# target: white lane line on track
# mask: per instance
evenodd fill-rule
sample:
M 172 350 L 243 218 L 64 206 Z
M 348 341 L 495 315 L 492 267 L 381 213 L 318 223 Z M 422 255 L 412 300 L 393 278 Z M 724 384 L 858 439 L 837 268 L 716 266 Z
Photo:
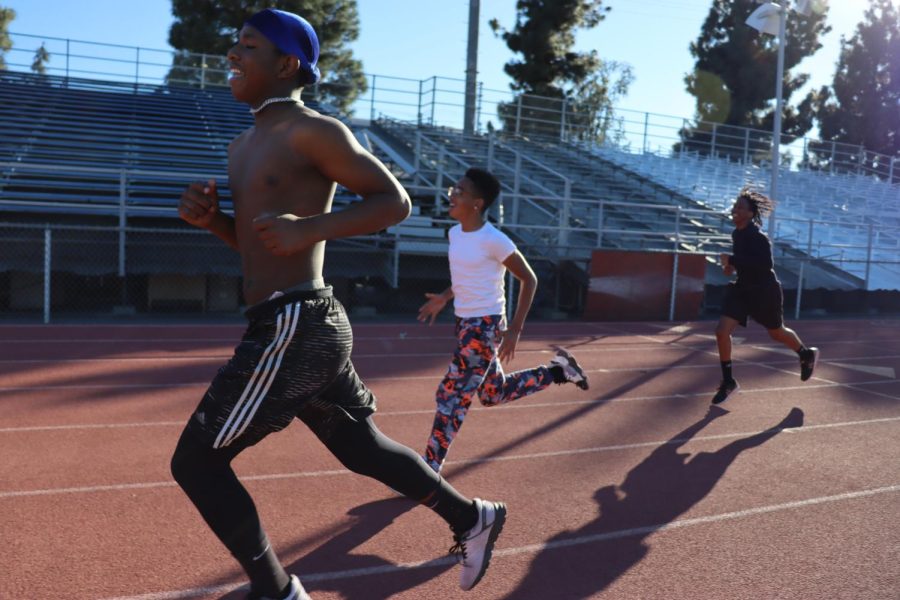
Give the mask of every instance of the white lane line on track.
M 751 431 L 700 436 L 634 443 L 513 455 L 498 456 L 446 461 L 452 465 L 540 459 L 544 458 L 636 449 L 676 444 L 688 444 L 693 442 L 732 439 L 758 435 L 761 431 Z M 39 496 L 48 496 L 65 494 L 148 489 L 175 487 L 174 481 L 131 483 L 61 488 L 48 488 L 33 490 L 22 490 L 0 491 L 0 499 Z M 352 474 L 350 470 L 342 469 L 305 471 L 259 475 L 240 476 L 241 481 L 263 481 L 284 479 L 307 478 Z M 885 424 L 900 421 L 900 416 L 875 419 L 808 425 L 793 429 L 792 433 L 803 433 L 845 427 Z M 781 428 L 781 433 L 788 430 Z
M 55 390 L 101 389 L 177 388 L 182 387 L 209 386 L 209 380 L 199 382 L 192 382 L 168 384 L 68 384 L 33 386 L 0 386 L 0 392 Z M 708 363 L 709 364 L 642 367 L 626 367 L 585 369 L 589 373 L 665 372 L 670 370 L 701 369 L 719 368 L 718 364 Z M 364 381 L 400 381 L 429 380 L 440 381 L 442 374 L 416 376 L 372 376 L 364 377 Z M 795 373 L 773 367 L 773 365 L 796 364 L 797 360 L 781 360 L 764 362 L 741 360 L 741 362 L 775 370 L 794 375 Z M 838 358 L 820 361 L 820 364 L 832 364 L 838 361 L 844 362 L 858 360 L 879 360 L 900 358 L 900 355 L 881 355 L 883 356 Z M 850 384 L 840 384 L 819 378 L 814 378 L 827 383 L 838 385 L 858 385 L 862 383 L 875 383 L 869 381 Z M 890 382 L 893 378 L 885 378 L 877 382 Z M 882 375 L 887 376 L 886 370 Z
M 105 362 L 166 361 L 193 361 L 229 359 L 232 355 L 230 351 L 220 354 L 175 356 L 124 356 L 77 358 L 0 358 L 0 364 L 86 363 Z M 706 346 L 692 346 L 679 342 L 671 343 L 647 337 L 649 344 L 639 345 L 617 345 L 609 347 L 571 346 L 566 347 L 574 354 L 584 353 L 645 352 L 650 345 L 657 350 L 664 350 L 713 354 Z M 390 352 L 391 357 L 405 358 L 422 357 L 448 357 L 452 355 L 453 348 L 448 346 L 448 350 L 440 352 L 412 352 L 404 353 Z M 829 358 L 828 361 L 837 360 L 862 360 L 898 358 L 900 354 L 838 358 Z M 553 354 L 554 350 L 546 348 L 517 348 L 517 354 Z M 384 359 L 386 353 L 359 353 L 353 352 L 352 359 Z M 766 351 L 776 350 L 765 346 L 756 344 L 746 347 Z M 792 352 L 788 350 L 785 354 Z
M 570 406 L 600 405 L 614 403 L 701 398 L 708 397 L 711 392 L 683 393 L 671 395 L 626 396 L 617 398 L 586 400 L 564 400 L 545 402 L 508 403 L 491 407 L 491 411 L 521 410 Z M 14 433 L 61 430 L 100 429 L 130 428 L 141 427 L 183 426 L 186 421 L 163 421 L 165 422 L 101 423 L 58 425 L 38 425 L 0 428 L 0 433 Z M 894 396 L 858 386 L 900 382 L 900 380 L 889 380 L 880 379 L 849 384 L 833 383 L 810 384 L 750 389 L 741 388 L 741 394 L 776 393 L 788 391 L 836 388 L 846 388 L 895 400 L 900 400 L 900 396 Z M 379 411 L 375 414 L 383 417 L 433 414 L 434 409 L 419 409 L 415 410 Z M 158 385 L 158 387 L 182 387 L 182 384 Z M 185 386 L 208 385 L 204 384 L 183 384 Z M 475 410 L 487 410 L 476 406 Z M 26 389 L 42 389 L 40 388 L 22 388 Z
M 136 343 L 163 346 L 170 343 L 177 344 L 215 344 L 232 347 L 239 341 L 239 336 L 224 338 L 100 338 L 95 339 L 85 338 L 47 338 L 43 339 L 21 338 L 12 338 L 4 339 L 4 344 L 25 344 L 32 345 L 51 344 L 55 345 L 66 344 L 80 345 L 89 344 L 123 344 Z M 448 335 L 409 335 L 401 332 L 396 335 L 386 336 L 354 336 L 354 342 L 390 342 L 426 340 L 445 343 L 454 339 L 451 331 Z M 586 339 L 584 334 L 574 333 L 568 334 L 564 333 L 544 334 L 536 333 L 522 339 L 519 343 L 537 343 L 537 337 L 559 340 L 564 339 L 570 342 L 583 342 L 596 346 L 599 340 Z M 867 340 L 844 340 L 830 341 L 827 345 L 879 345 L 879 340 L 865 339 Z M 714 340 L 716 336 L 706 333 L 695 333 L 689 335 L 702 340 Z M 779 346 L 779 344 L 765 343 L 756 343 L 752 346 Z M 661 338 L 663 343 L 667 343 L 665 334 L 651 334 Z M 639 334 L 628 334 L 628 337 L 651 337 Z M 646 347 L 649 343 L 631 344 L 631 346 Z M 611 347 L 626 346 L 630 344 L 610 344 Z M 746 340 L 746 338 L 735 336 L 734 340 Z M 578 348 L 585 348 L 583 344 Z
M 694 526 L 740 519 L 789 510 L 796 510 L 818 505 L 862 499 L 889 493 L 900 492 L 900 484 L 788 502 L 705 516 L 675 520 L 671 522 L 613 531 L 515 547 L 494 549 L 494 558 L 531 554 L 637 536 L 641 537 Z M 305 582 L 333 581 L 365 576 L 380 575 L 416 569 L 452 565 L 456 560 L 447 556 L 430 560 L 364 568 L 305 574 L 301 580 Z M 110 598 L 104 600 L 180 600 L 215 594 L 224 594 L 243 586 L 236 584 L 160 592 Z

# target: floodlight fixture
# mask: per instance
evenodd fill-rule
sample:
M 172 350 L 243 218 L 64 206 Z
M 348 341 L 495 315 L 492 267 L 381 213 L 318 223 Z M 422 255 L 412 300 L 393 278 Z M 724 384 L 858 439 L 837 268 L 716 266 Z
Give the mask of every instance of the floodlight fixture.
M 778 4 L 774 2 L 767 2 L 754 10 L 746 20 L 746 24 L 760 32 L 774 36 L 779 34 L 780 20 L 782 12 L 782 7 Z

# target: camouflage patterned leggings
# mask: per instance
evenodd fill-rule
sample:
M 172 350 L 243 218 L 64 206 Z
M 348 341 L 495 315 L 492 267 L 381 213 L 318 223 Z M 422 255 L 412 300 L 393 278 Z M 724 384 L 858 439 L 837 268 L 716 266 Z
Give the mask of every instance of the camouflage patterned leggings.
M 437 410 L 424 458 L 435 471 L 439 470 L 447 454 L 450 445 L 461 427 L 476 392 L 483 406 L 492 406 L 512 401 L 539 391 L 553 383 L 553 378 L 547 366 L 542 366 L 505 375 L 497 355 L 499 341 L 498 334 L 502 319 L 497 315 L 455 320 L 458 345 L 449 368 L 436 393 Z

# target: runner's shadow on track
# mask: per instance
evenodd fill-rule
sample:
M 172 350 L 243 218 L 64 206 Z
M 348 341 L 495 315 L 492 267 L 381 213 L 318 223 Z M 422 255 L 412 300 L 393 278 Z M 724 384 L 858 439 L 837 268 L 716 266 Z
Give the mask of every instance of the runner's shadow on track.
M 434 578 L 453 566 L 453 562 L 445 557 L 435 559 L 432 564 L 416 568 L 403 568 L 380 556 L 372 554 L 353 554 L 354 550 L 380 533 L 403 514 L 420 506 L 411 500 L 397 497 L 375 501 L 354 508 L 347 513 L 355 520 L 346 530 L 333 537 L 315 550 L 286 568 L 287 572 L 298 574 L 305 588 L 315 597 L 315 592 L 330 591 L 338 592 L 345 600 L 381 600 L 411 589 Z M 304 577 L 304 573 L 322 574 L 317 577 Z M 330 578 L 327 573 L 343 572 Z
M 544 423 L 529 433 L 493 449 L 486 454 L 490 457 L 502 456 L 526 444 L 548 435 L 570 423 L 578 421 L 609 403 L 625 397 L 628 392 L 645 385 L 655 378 L 668 371 L 689 362 L 698 354 L 703 353 L 699 349 L 693 351 L 663 367 L 654 369 L 652 373 L 644 372 L 632 377 L 616 387 L 607 389 L 588 403 L 583 406 Z M 454 480 L 467 473 L 482 468 L 486 462 L 478 459 L 461 464 L 451 460 L 446 463 L 450 466 L 445 477 Z M 688 404 L 683 403 L 674 410 L 691 410 Z M 693 390 L 693 382 L 685 387 L 685 391 Z M 490 410 L 490 408 L 481 407 L 477 410 Z M 678 395 L 676 391 L 672 395 Z
M 305 589 L 315 598 L 316 592 L 333 591 L 346 600 L 385 600 L 396 594 L 406 591 L 434 578 L 456 564 L 444 556 L 417 568 L 403 568 L 379 556 L 370 554 L 352 554 L 352 551 L 380 533 L 403 514 L 417 507 L 417 503 L 399 496 L 375 501 L 355 507 L 347 513 L 355 520 L 342 531 L 308 554 L 291 564 L 285 566 L 286 571 L 299 577 Z M 220 596 L 218 600 L 243 600 L 250 590 L 246 584 Z M 280 554 L 289 554 L 297 548 L 282 548 Z
M 597 519 L 577 530 L 564 532 L 548 540 L 543 551 L 537 555 L 518 587 L 507 596 L 505 600 L 521 600 L 533 598 L 556 598 L 565 600 L 587 598 L 604 590 L 643 559 L 649 549 L 645 539 L 674 521 L 706 496 L 742 452 L 763 444 L 784 429 L 802 426 L 804 415 L 800 409 L 794 407 L 781 422 L 762 432 L 733 441 L 715 452 L 679 453 L 678 449 L 714 420 L 726 414 L 723 408 L 712 406 L 705 417 L 659 446 L 645 459 L 630 471 L 622 484 L 601 487 L 593 495 L 600 511 Z

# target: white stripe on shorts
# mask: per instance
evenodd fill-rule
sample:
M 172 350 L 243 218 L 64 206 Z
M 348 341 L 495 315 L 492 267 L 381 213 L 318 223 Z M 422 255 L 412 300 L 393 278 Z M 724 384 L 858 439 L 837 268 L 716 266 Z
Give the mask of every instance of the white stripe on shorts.
M 250 379 L 213 444 L 214 449 L 229 445 L 247 428 L 276 375 L 285 351 L 296 328 L 300 311 L 300 302 L 287 306 L 284 312 L 277 315 L 275 336 L 273 340 L 265 349 Z

